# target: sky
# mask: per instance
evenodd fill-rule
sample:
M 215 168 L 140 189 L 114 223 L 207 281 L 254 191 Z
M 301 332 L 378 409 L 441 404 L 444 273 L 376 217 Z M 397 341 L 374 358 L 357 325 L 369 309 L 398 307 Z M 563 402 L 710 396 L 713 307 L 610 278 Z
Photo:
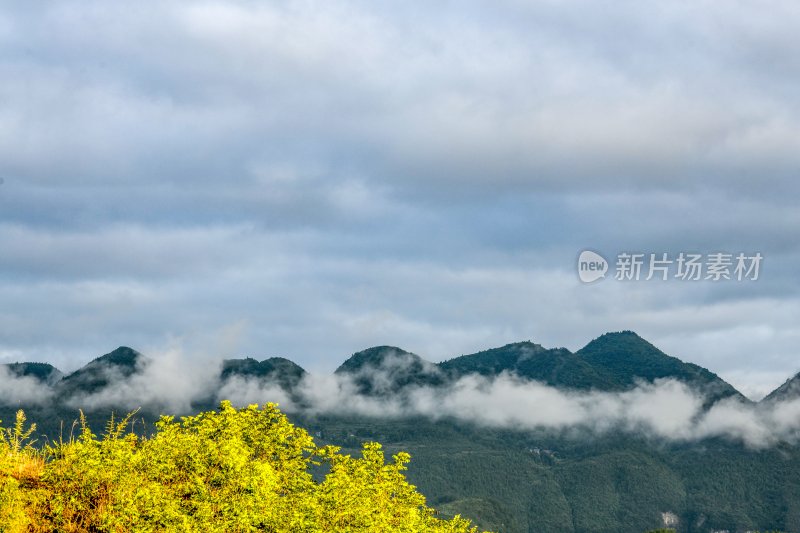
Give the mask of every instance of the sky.
M 800 286 L 797 281 L 800 171 L 800 5 L 791 1 L 591 2 L 586 1 L 320 2 L 62 0 L 4 3 L 0 15 L 0 361 L 49 361 L 67 372 L 123 344 L 151 354 L 178 343 L 203 362 L 208 357 L 288 357 L 312 372 L 330 372 L 352 353 L 373 345 L 396 345 L 435 361 L 523 340 L 576 350 L 606 331 L 633 330 L 669 354 L 707 367 L 755 399 L 800 370 Z M 758 280 L 614 280 L 614 261 L 620 253 L 760 253 L 763 257 Z M 611 265 L 606 278 L 587 285 L 578 279 L 577 257 L 583 249 L 598 251 Z

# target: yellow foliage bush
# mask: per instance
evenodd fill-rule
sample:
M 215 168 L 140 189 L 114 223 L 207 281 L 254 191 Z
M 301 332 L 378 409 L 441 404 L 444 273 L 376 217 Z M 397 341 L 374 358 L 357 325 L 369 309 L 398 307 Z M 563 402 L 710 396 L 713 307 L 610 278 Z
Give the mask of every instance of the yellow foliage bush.
M 83 421 L 79 438 L 36 449 L 28 441 L 34 428 L 25 429 L 25 415 L 20 411 L 13 427 L 0 431 L 0 532 L 221 532 L 375 532 L 476 533 L 476 528 L 460 517 L 440 520 L 402 473 L 410 457 L 400 452 L 387 464 L 379 443 L 364 444 L 361 458 L 341 454 L 336 446 L 317 446 L 305 430 L 291 424 L 274 404 L 237 409 L 223 401 L 219 410 L 182 418 L 162 417 L 153 436 L 144 439 L 126 430 L 128 418 L 116 424 L 112 418 L 102 439 L 93 434 Z M 323 480 L 314 481 L 311 468 L 327 469 Z

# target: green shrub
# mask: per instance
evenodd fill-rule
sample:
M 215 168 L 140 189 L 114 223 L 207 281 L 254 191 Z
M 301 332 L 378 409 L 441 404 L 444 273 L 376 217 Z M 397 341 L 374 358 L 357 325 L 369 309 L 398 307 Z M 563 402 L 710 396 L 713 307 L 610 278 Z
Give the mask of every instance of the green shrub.
M 83 419 L 80 437 L 36 450 L 27 441 L 32 430 L 24 430 L 25 416 L 19 411 L 16 425 L 0 435 L 0 531 L 5 532 L 144 532 L 167 531 L 198 532 L 365 532 L 370 531 L 451 533 L 476 532 L 476 527 L 459 517 L 442 521 L 403 475 L 410 456 L 401 452 L 386 464 L 380 443 L 364 443 L 361 458 L 340 454 L 337 447 L 316 445 L 306 431 L 291 424 L 274 404 L 236 409 L 224 401 L 218 410 L 182 418 L 162 417 L 152 438 L 141 438 L 126 430 L 128 420 L 110 422 L 102 439 L 93 434 Z M 327 469 L 323 479 L 314 481 L 311 468 Z

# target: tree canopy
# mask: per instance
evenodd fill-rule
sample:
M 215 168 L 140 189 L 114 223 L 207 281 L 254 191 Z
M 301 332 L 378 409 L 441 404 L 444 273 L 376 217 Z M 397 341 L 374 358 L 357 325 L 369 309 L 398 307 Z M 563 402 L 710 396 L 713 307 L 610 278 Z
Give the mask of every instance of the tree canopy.
M 31 428 L 25 428 L 25 416 L 20 410 L 14 425 L 0 432 L 0 531 L 129 532 L 181 531 L 190 532 L 389 532 L 476 533 L 477 529 L 460 517 L 441 519 L 426 505 L 424 496 L 407 482 L 403 473 L 410 457 L 401 451 L 387 463 L 380 443 L 364 443 L 361 458 L 342 454 L 336 446 L 317 446 L 305 430 L 290 423 L 274 404 L 237 409 L 223 401 L 218 410 L 182 418 L 162 417 L 151 437 L 138 436 L 127 428 L 129 419 L 110 421 L 102 438 L 95 435 L 83 420 L 79 437 L 36 448 L 29 443 Z

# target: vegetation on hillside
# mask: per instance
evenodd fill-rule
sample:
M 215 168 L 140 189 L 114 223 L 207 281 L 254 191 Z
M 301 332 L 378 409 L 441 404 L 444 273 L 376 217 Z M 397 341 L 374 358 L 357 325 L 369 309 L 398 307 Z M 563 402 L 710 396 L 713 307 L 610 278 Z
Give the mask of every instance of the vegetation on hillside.
M 25 427 L 25 414 L 18 412 L 15 425 L 0 432 L 0 532 L 142 532 L 161 531 L 214 532 L 391 532 L 474 533 L 478 530 L 459 516 L 446 520 L 438 518 L 422 496 L 403 476 L 410 456 L 400 451 L 386 464 L 380 443 L 364 443 L 361 458 L 341 454 L 336 446 L 317 446 L 305 430 L 291 424 L 274 404 L 237 409 L 224 401 L 218 410 L 182 418 L 162 417 L 153 436 L 144 439 L 127 430 L 128 419 L 109 423 L 102 439 L 93 434 L 84 420 L 79 437 L 34 449 L 29 439 L 33 429 Z
M 291 394 L 306 371 L 285 358 L 225 360 L 220 373 L 220 384 L 235 378 L 262 384 L 267 392 L 281 386 L 299 408 L 290 419 L 316 437 L 306 467 L 319 485 L 332 467 L 333 459 L 312 453 L 328 444 L 343 446 L 333 455 L 362 457 L 364 442 L 381 442 L 387 458 L 408 450 L 415 458 L 402 473 L 444 517 L 468 516 L 479 528 L 507 533 L 547 532 L 552 533 L 638 533 L 665 525 L 662 515 L 669 512 L 679 519 L 670 525 L 680 533 L 769 530 L 800 531 L 800 447 L 793 441 L 761 449 L 749 449 L 735 439 L 711 438 L 696 441 L 666 440 L 640 432 L 614 431 L 599 434 L 577 427 L 564 431 L 494 427 L 448 417 L 398 416 L 395 412 L 372 416 L 305 409 Z M 527 379 L 541 381 L 563 390 L 626 390 L 639 381 L 651 381 L 667 376 L 680 380 L 716 399 L 728 396 L 730 386 L 706 370 L 672 358 L 630 331 L 603 335 L 575 354 L 563 349 L 548 350 L 530 342 L 512 344 L 435 365 L 399 348 L 381 346 L 356 353 L 336 371 L 366 395 L 388 397 L 408 386 L 436 386 L 475 372 L 490 378 L 505 371 Z M 137 351 L 122 346 L 63 378 L 51 365 L 32 363 L 2 365 L 10 376 L 33 378 L 42 384 L 40 401 L 0 398 L 0 420 L 12 420 L 20 407 L 38 424 L 37 446 L 51 444 L 36 454 L 31 450 L 17 455 L 24 463 L 11 463 L 4 454 L 3 482 L 21 485 L 15 497 L 31 498 L 36 489 L 56 490 L 52 476 L 46 486 L 42 471 L 56 471 L 50 463 L 70 464 L 66 447 L 54 445 L 48 438 L 58 437 L 63 421 L 73 420 L 85 395 L 110 390 L 141 366 Z M 143 407 L 129 423 L 142 438 L 132 446 L 140 462 L 153 461 L 156 453 L 149 440 L 167 438 L 150 423 L 162 413 L 179 414 L 137 397 Z M 84 404 L 89 427 L 102 428 L 112 410 L 125 413 L 133 404 Z M 197 397 L 188 408 L 193 412 L 214 410 L 218 388 L 208 388 L 208 397 Z M 52 526 L 56 512 L 20 499 L 27 517 L 41 511 Z M 88 445 L 77 439 L 89 458 L 116 445 L 104 440 Z M 150 470 L 133 471 L 134 480 L 149 479 Z M 76 462 L 70 475 L 80 478 L 81 466 Z M 0 515 L 0 533 L 11 530 Z M 134 439 L 123 431 L 116 440 Z M 262 400 L 273 401 L 277 398 L 266 392 Z

